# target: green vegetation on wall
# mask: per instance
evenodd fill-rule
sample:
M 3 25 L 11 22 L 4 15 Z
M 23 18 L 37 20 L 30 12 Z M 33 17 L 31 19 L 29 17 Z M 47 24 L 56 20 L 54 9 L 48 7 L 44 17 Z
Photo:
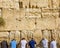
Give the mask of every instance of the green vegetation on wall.
M 0 18 L 0 26 L 4 26 L 5 25 L 5 21 L 1 16 Z

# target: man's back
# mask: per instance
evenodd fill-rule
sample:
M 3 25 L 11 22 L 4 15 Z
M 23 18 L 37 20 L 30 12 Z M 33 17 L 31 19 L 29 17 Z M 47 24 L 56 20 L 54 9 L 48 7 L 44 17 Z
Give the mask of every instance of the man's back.
M 52 41 L 50 45 L 50 48 L 57 48 L 56 41 Z
M 25 48 L 27 43 L 27 41 L 25 40 L 21 40 L 21 48 Z
M 49 40 L 45 39 L 43 40 L 42 41 L 42 45 L 44 48 L 48 48 L 48 41 Z
M 1 48 L 8 48 L 8 45 L 6 41 L 2 41 L 1 44 Z
M 11 43 L 11 48 L 16 48 L 16 44 L 17 44 L 15 40 L 11 41 L 10 45 Z
M 35 46 L 36 42 L 34 40 L 30 40 L 32 41 L 29 41 L 29 44 L 30 48 L 35 48 Z

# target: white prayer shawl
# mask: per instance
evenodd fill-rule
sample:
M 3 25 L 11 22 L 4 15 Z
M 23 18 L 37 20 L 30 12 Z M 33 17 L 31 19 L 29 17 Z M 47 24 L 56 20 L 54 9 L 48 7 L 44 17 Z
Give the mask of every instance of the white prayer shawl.
M 25 40 L 21 40 L 21 48 L 26 48 L 27 41 Z
M 50 48 L 57 48 L 56 41 L 52 41 L 50 44 Z
M 45 39 L 43 41 L 42 39 L 42 44 L 44 48 L 48 48 L 48 41 L 49 40 Z

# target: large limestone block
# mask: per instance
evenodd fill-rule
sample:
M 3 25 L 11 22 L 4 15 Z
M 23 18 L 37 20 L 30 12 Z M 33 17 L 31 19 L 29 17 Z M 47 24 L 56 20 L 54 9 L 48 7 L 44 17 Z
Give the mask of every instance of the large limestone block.
M 3 8 L 10 8 L 10 6 L 7 2 L 3 2 L 2 4 Z
M 2 2 L 0 2 L 0 9 L 2 6 Z
M 33 33 L 33 37 L 36 41 L 38 44 L 40 42 L 43 36 L 42 32 L 40 31 L 42 30 L 35 30 Z
M 42 16 L 45 17 L 52 17 L 57 18 L 59 16 L 59 12 L 58 12 L 57 8 L 42 8 Z
M 16 22 L 16 29 L 19 30 L 23 30 L 27 28 L 26 23 L 26 22 L 25 18 L 20 18 L 21 21 L 16 20 L 15 24 Z
M 8 38 L 4 37 L 0 37 L 0 42 L 4 40 L 6 40 L 8 43 Z
M 5 9 L 4 8 L 3 17 L 4 18 L 6 22 L 5 29 L 8 29 L 14 25 L 11 24 L 13 24 L 14 21 L 13 20 L 13 10 Z M 11 21 L 12 21 L 13 21 L 12 23 Z M 13 27 L 13 28 L 14 28 L 15 27 Z
M 1 31 L 0 34 L 0 42 L 3 40 L 7 40 L 8 42 L 9 38 L 9 34 L 6 30 L 6 33 L 5 31 Z
M 41 8 L 43 13 L 49 12 L 47 13 L 51 12 L 50 8 Z
M 22 8 L 21 10 L 20 8 L 19 14 L 21 18 L 24 18 L 26 15 L 26 9 Z M 28 13 L 27 12 L 27 14 L 28 14 Z
M 13 9 L 7 8 L 3 8 L 3 16 L 6 20 L 7 19 L 12 16 L 13 16 Z
M 32 39 L 32 32 L 34 31 L 28 30 L 22 30 L 21 35 L 20 37 L 23 38 L 27 39 L 27 42 L 31 37 Z
M 54 29 L 56 27 L 55 23 L 55 19 L 53 18 L 44 18 L 40 19 L 37 19 L 37 28 L 40 29 L 46 29 L 46 28 L 50 29 Z M 51 26 L 51 24 L 52 24 L 52 25 Z
M 42 10 L 42 17 L 46 17 L 47 18 L 52 16 L 52 12 L 53 11 L 49 10 L 49 8 L 44 8 L 40 9 Z
M 47 38 L 50 42 L 51 40 L 51 31 L 49 30 L 45 30 L 42 32 L 43 38 Z
M 37 8 L 31 9 L 28 8 L 24 10 L 26 18 L 27 17 L 33 18 L 37 17 L 37 18 L 41 17 L 41 9 L 35 9 Z
M 16 21 L 17 23 L 16 24 L 17 28 L 16 29 L 24 30 L 22 29 L 26 30 L 24 29 L 31 30 L 35 28 L 35 23 L 34 25 L 35 20 L 33 19 L 25 18 L 21 18 L 20 17 L 21 21 Z
M 8 9 L 3 9 L 3 14 L 2 14 L 5 21 L 6 23 L 7 21 L 5 20 L 9 18 L 8 15 L 8 11 L 9 13 Z M 5 29 L 5 28 L 6 27 L 2 28 Z M 7 28 L 6 24 L 5 25 Z
M 52 15 L 56 18 L 58 18 L 59 14 L 59 11 L 58 13 L 59 10 L 53 10 L 53 11 Z
M 21 17 L 20 12 L 20 10 L 13 9 L 13 17 L 15 21 L 15 22 L 20 20 L 20 15 Z
M 14 1 L 12 0 L 2 0 L 2 7 L 5 8 L 14 8 Z
M 32 30 L 35 29 L 35 19 L 31 18 L 26 18 L 26 24 L 28 28 L 28 30 Z
M 6 37 L 7 38 L 9 34 L 8 32 L 0 32 L 0 37 Z
M 53 0 L 53 8 L 59 8 L 59 3 L 60 1 L 58 0 Z
M 53 7 L 54 8 L 58 8 L 59 6 L 59 0 L 48 0 L 48 5 L 51 9 Z
M 6 22 L 5 29 L 9 29 L 8 30 L 12 29 L 12 30 L 16 29 L 17 26 L 16 25 L 17 21 L 16 20 L 17 17 L 19 17 L 19 14 L 17 10 L 15 13 L 13 9 L 4 9 L 5 11 L 3 13 L 3 18 L 4 18 Z M 17 13 L 16 14 L 16 12 L 17 12 Z M 17 15 L 17 16 L 16 17 L 16 15 Z
M 5 9 L 5 11 L 3 12 L 4 13 L 3 15 L 6 21 L 6 29 L 11 29 L 14 30 L 17 29 L 17 30 L 20 30 L 20 29 L 26 29 L 27 28 L 27 25 L 26 24 L 29 24 L 24 22 L 26 22 L 26 19 L 25 18 L 21 18 L 21 16 L 20 16 L 20 11 L 16 10 L 15 9 L 13 10 L 13 9 L 9 9 L 7 10 Z M 9 26 L 8 26 L 9 23 Z M 9 15 L 8 14 L 9 14 Z M 21 15 L 22 15 L 22 14 Z M 25 23 L 25 24 L 24 23 Z

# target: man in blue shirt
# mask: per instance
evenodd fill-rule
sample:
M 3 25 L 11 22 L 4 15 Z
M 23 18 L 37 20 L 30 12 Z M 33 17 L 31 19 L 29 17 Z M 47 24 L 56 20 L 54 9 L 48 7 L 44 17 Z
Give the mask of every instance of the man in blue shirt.
M 11 46 L 11 48 L 16 48 L 17 43 L 15 39 L 13 39 L 10 44 Z
M 32 38 L 29 42 L 28 45 L 29 43 L 30 48 L 35 48 L 36 41 Z

